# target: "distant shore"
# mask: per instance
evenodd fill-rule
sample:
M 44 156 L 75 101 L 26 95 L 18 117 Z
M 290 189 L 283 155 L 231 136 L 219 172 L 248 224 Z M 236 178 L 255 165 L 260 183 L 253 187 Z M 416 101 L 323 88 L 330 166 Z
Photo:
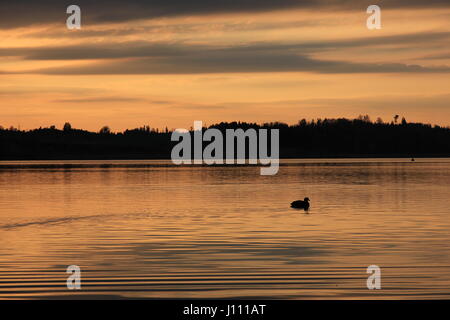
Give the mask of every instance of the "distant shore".
M 227 130 L 272 129 L 279 130 L 279 143 L 280 159 L 302 158 L 306 159 L 319 158 L 415 158 L 432 157 L 437 158 L 450 157 L 450 128 L 420 123 L 409 123 L 404 119 L 400 122 L 383 122 L 380 118 L 373 123 L 368 116 L 361 116 L 356 119 L 319 119 L 310 121 L 302 120 L 293 125 L 277 122 L 260 124 L 241 122 L 220 123 L 207 127 L 217 129 L 223 132 Z M 159 130 L 146 126 L 121 132 L 112 132 L 106 125 L 98 133 L 74 128 L 67 122 L 61 130 L 54 126 L 25 131 L 13 128 L 5 129 L 0 126 L 0 160 L 121 160 L 170 159 L 172 149 L 177 142 L 171 141 L 172 130 Z
M 404 160 L 407 162 L 414 162 L 426 159 L 450 159 L 450 155 L 426 155 L 418 157 L 409 157 L 390 155 L 384 156 L 347 156 L 325 157 L 280 157 L 280 160 L 321 160 L 319 161 L 328 160 L 332 161 L 335 160 L 364 160 L 375 159 L 386 160 L 390 159 L 395 160 Z M 32 159 L 20 158 L 0 159 L 0 166 L 2 163 L 15 162 L 56 162 L 61 161 L 65 162 L 90 161 L 171 161 L 171 158 L 122 158 L 106 157 L 104 158 L 36 158 Z M 213 164 L 212 166 L 231 166 L 228 164 Z M 197 166 L 204 166 L 207 164 L 194 164 Z M 242 166 L 242 164 L 236 164 L 233 166 Z M 248 166 L 253 164 L 244 164 Z

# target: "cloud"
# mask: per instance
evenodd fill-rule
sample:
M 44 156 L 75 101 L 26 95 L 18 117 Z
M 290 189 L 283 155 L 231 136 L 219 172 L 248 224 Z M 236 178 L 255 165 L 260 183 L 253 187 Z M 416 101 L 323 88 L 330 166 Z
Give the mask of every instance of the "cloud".
M 27 60 L 81 60 L 125 58 L 134 57 L 160 57 L 177 55 L 181 55 L 185 50 L 180 46 L 176 44 L 169 44 L 161 43 L 155 44 L 140 42 L 127 42 L 123 43 L 111 43 L 91 45 L 58 46 L 48 47 L 22 48 L 6 48 L 0 49 L 0 56 L 17 56 Z
M 433 106 L 434 111 L 439 112 L 445 112 L 450 114 L 449 104 L 450 98 L 450 93 L 445 94 L 426 95 L 420 94 L 412 94 L 407 96 L 399 95 L 382 95 L 351 98 L 323 98 L 307 99 L 291 101 L 282 101 L 274 102 L 274 104 L 294 104 L 313 107 L 330 107 L 339 109 L 346 107 L 360 109 L 364 106 L 371 111 L 390 111 L 396 108 L 402 109 L 402 111 L 413 110 L 419 110 L 425 113 L 430 111 L 430 106 Z
M 440 54 L 428 56 L 422 58 L 420 59 L 429 60 L 445 60 L 450 59 L 450 53 L 446 53 L 444 54 Z
M 66 99 L 61 99 L 55 100 L 52 102 L 63 103 L 74 103 L 78 104 L 83 103 L 96 103 L 109 102 L 113 103 L 132 102 L 139 102 L 146 101 L 145 99 L 135 98 L 113 97 L 93 97 L 92 98 L 88 98 Z
M 360 10 L 374 3 L 368 0 L 238 0 L 194 0 L 190 1 L 182 0 L 129 0 L 125 1 L 113 0 L 78 0 L 76 4 L 81 7 L 84 22 L 90 24 L 101 23 L 122 22 L 134 20 L 185 15 L 198 15 L 224 13 L 253 12 L 260 12 L 287 9 L 300 8 L 320 10 Z M 0 28 L 8 28 L 21 27 L 34 24 L 64 23 L 66 16 L 66 8 L 73 3 L 67 1 L 51 0 L 16 0 L 0 3 Z M 407 9 L 417 7 L 429 8 L 434 7 L 450 7 L 449 0 L 380 0 L 376 3 L 385 9 L 396 8 L 403 8 Z
M 89 28 L 83 28 L 81 32 L 74 32 L 60 27 L 50 26 L 46 29 L 42 28 L 36 28 L 39 30 L 31 30 L 21 36 L 27 38 L 49 38 L 56 39 L 65 38 L 78 39 L 93 38 L 116 37 L 123 37 L 133 35 L 140 35 L 138 36 L 153 34 L 193 34 L 197 33 L 210 32 L 212 27 L 216 30 L 223 32 L 232 32 L 261 31 L 291 28 L 314 27 L 332 24 L 328 19 L 316 19 L 312 20 L 266 22 L 260 23 L 249 23 L 246 21 L 241 22 L 237 21 L 221 22 L 198 22 L 166 24 L 157 23 L 150 25 L 142 25 L 131 27 L 126 24 L 89 26 Z
M 24 87 L 18 86 L 16 87 L 8 87 L 0 88 L 0 95 L 5 96 L 10 96 L 14 97 L 28 95 L 35 95 L 37 94 L 42 95 L 46 95 L 50 93 L 53 94 L 69 94 L 82 95 L 98 93 L 105 90 L 97 88 L 75 87 L 64 87 L 46 86 L 42 86 Z
M 241 55 L 237 56 L 217 54 L 213 56 L 190 56 L 179 59 L 139 59 L 123 62 L 118 61 L 112 62 L 98 63 L 76 67 L 56 67 L 30 71 L 29 73 L 52 75 L 112 75 L 125 74 L 129 75 L 148 74 L 196 74 L 219 73 L 243 73 L 266 72 L 311 72 L 329 74 L 342 73 L 450 73 L 450 66 L 440 66 L 430 67 L 397 63 L 355 63 L 342 61 L 320 60 L 300 55 L 277 54 L 267 55 Z
M 126 42 L 111 42 L 96 44 L 85 44 L 61 46 L 11 48 L 0 48 L 0 56 L 10 56 L 21 57 L 27 60 L 83 60 L 129 58 L 150 58 L 174 56 L 178 57 L 209 52 L 213 54 L 220 51 L 232 54 L 251 52 L 257 53 L 262 52 L 284 51 L 291 52 L 296 51 L 302 54 L 327 51 L 346 48 L 389 46 L 416 46 L 420 47 L 426 44 L 431 44 L 437 42 L 445 43 L 450 40 L 450 32 L 423 32 L 419 33 L 384 36 L 321 41 L 314 41 L 298 43 L 254 43 L 224 47 L 200 45 L 192 45 L 180 43 L 167 43 L 157 42 L 151 43 L 142 41 Z
M 413 65 L 402 63 L 363 63 L 334 60 L 321 60 L 302 53 L 295 45 L 290 47 L 277 44 L 265 45 L 231 46 L 223 48 L 203 46 L 186 46 L 173 49 L 168 55 L 166 48 L 160 52 L 152 52 L 146 48 L 131 49 L 124 55 L 126 58 L 104 61 L 76 66 L 64 67 L 55 67 L 36 70 L 32 70 L 28 73 L 61 75 L 132 74 L 191 74 L 214 73 L 229 73 L 278 72 L 304 72 L 327 73 L 403 73 L 407 72 L 422 73 L 445 73 L 450 72 L 450 66 L 429 66 Z M 120 58 L 119 54 L 106 51 L 102 56 Z

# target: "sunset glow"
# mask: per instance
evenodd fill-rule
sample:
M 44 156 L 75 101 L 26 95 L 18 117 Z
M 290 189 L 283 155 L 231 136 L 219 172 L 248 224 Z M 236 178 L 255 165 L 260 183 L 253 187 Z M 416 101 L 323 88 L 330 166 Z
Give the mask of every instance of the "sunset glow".
M 80 4 L 83 14 L 82 30 L 67 30 L 64 23 L 67 16 L 64 10 L 55 10 L 54 15 L 59 17 L 58 23 L 52 18 L 26 22 L 11 26 L 0 25 L 0 76 L 1 126 L 13 126 L 25 129 L 55 125 L 60 128 L 67 120 L 75 127 L 96 130 L 106 124 L 115 131 L 145 125 L 162 128 L 188 127 L 195 119 L 209 123 L 238 120 L 254 122 L 281 121 L 292 124 L 303 118 L 352 117 L 365 114 L 388 121 L 397 113 L 410 120 L 445 125 L 450 124 L 450 76 L 450 30 L 448 5 L 428 9 L 412 6 L 382 8 L 382 30 L 366 29 L 367 14 L 363 5 L 345 9 L 323 6 L 316 8 L 273 8 L 252 12 L 229 11 L 219 12 L 191 12 L 187 14 L 143 17 L 116 22 L 95 20 L 100 13 Z

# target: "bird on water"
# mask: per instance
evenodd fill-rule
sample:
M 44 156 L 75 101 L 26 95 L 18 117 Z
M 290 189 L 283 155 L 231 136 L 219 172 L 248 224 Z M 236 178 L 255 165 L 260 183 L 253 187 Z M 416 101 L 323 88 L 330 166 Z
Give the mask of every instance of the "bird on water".
M 293 208 L 300 209 L 308 210 L 310 206 L 309 201 L 311 200 L 307 197 L 303 199 L 305 200 L 298 200 L 291 203 L 291 207 Z

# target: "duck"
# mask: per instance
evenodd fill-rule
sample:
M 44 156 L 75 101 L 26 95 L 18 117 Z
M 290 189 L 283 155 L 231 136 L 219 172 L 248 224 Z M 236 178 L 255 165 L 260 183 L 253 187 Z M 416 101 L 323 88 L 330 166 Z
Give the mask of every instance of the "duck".
M 294 201 L 291 203 L 291 207 L 293 208 L 300 209 L 308 210 L 310 206 L 309 201 L 311 200 L 307 197 L 305 197 L 303 201 L 301 200 Z

